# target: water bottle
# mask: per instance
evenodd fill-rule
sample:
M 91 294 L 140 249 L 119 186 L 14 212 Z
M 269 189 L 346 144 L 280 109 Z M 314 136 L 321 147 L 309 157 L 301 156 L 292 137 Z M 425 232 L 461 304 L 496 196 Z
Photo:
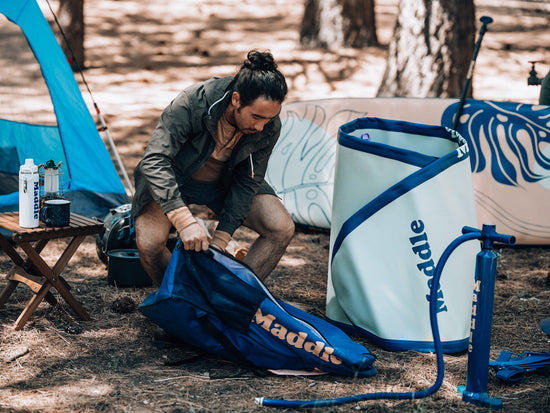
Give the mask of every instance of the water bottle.
M 26 228 L 34 228 L 39 226 L 39 179 L 38 168 L 34 163 L 33 159 L 26 159 L 25 164 L 20 166 L 19 177 L 19 226 Z

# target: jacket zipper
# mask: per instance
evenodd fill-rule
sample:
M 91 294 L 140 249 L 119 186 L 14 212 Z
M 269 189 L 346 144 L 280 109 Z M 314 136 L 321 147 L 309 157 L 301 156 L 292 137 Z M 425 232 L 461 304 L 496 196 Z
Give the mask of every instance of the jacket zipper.
M 254 168 L 252 156 L 252 153 L 250 153 L 249 156 L 251 172 L 251 178 L 254 178 Z

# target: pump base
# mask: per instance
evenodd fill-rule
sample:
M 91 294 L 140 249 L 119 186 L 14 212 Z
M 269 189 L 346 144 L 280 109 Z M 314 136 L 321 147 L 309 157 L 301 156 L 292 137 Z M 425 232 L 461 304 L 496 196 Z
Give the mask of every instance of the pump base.
M 462 400 L 479 406 L 494 409 L 502 409 L 502 402 L 500 399 L 489 397 L 487 393 L 479 393 L 466 391 L 466 386 L 458 386 L 458 391 L 462 396 Z

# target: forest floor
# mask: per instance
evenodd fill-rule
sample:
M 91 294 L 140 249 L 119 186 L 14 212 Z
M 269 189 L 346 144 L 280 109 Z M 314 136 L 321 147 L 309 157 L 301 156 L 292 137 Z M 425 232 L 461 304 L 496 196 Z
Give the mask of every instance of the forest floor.
M 368 378 L 348 378 L 331 375 L 315 376 L 259 376 L 235 364 L 204 355 L 189 347 L 158 349 L 151 340 L 155 325 L 136 310 L 121 314 L 115 305 L 123 298 L 139 305 L 155 288 L 117 288 L 106 283 L 107 269 L 97 257 L 95 239 L 89 236 L 65 269 L 64 276 L 91 315 L 92 321 L 81 322 L 63 301 L 54 307 L 42 303 L 23 330 L 15 332 L 12 326 L 31 294 L 20 286 L 0 312 L 0 412 L 256 412 L 277 410 L 254 405 L 255 397 L 294 399 L 323 399 L 378 391 L 405 392 L 428 388 L 436 378 L 435 354 L 387 351 L 359 337 L 353 337 L 375 355 L 376 376 Z M 126 170 L 131 173 L 139 159 L 163 108 L 182 88 L 215 75 L 232 75 L 250 48 L 271 49 L 289 80 L 289 101 L 336 97 L 374 97 L 385 68 L 385 60 L 397 10 L 397 0 L 376 0 L 377 29 L 381 45 L 360 50 L 344 49 L 336 51 L 302 50 L 297 42 L 304 1 L 284 0 L 156 0 L 97 0 L 85 2 L 87 56 L 85 77 L 108 124 Z M 473 83 L 474 98 L 537 103 L 539 88 L 526 85 L 531 60 L 543 61 L 536 66 L 540 77 L 550 69 L 550 11 L 547 1 L 475 0 L 477 16 L 488 15 L 494 18 L 480 51 Z M 550 248 L 546 246 L 499 247 L 490 360 L 496 359 L 502 349 L 517 353 L 550 351 L 550 337 L 539 327 L 539 321 L 550 316 Z M 299 228 L 279 265 L 265 283 L 277 298 L 294 303 L 322 318 L 325 310 L 329 235 L 327 231 Z M 376 400 L 314 410 L 342 412 L 353 410 L 431 412 L 482 412 L 486 410 L 462 401 L 456 387 L 466 384 L 468 354 L 445 355 L 445 375 L 440 391 L 425 399 L 400 401 Z M 523 382 L 515 384 L 502 383 L 490 370 L 487 393 L 502 400 L 504 412 L 550 412 L 550 374 L 527 374 Z M 50 265 L 65 243 L 50 243 L 43 254 Z M 241 243 L 247 245 L 255 234 L 241 228 L 234 237 Z M 0 253 L 0 272 L 6 273 L 11 265 L 5 254 Z

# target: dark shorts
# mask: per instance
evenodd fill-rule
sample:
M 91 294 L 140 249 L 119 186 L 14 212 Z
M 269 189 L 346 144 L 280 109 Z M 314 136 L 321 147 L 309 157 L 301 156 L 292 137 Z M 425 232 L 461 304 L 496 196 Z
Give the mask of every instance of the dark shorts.
M 228 190 L 219 182 L 210 182 L 190 180 L 180 186 L 180 191 L 184 203 L 188 205 L 194 204 L 197 205 L 204 205 L 211 209 L 215 214 L 219 214 L 223 208 L 224 204 L 224 200 Z M 143 179 L 135 175 L 136 188 L 132 203 L 132 207 L 131 214 L 134 218 L 138 216 L 146 205 L 154 201 L 148 190 Z M 271 186 L 265 180 L 263 180 L 256 194 L 268 194 L 276 196 L 275 192 Z

